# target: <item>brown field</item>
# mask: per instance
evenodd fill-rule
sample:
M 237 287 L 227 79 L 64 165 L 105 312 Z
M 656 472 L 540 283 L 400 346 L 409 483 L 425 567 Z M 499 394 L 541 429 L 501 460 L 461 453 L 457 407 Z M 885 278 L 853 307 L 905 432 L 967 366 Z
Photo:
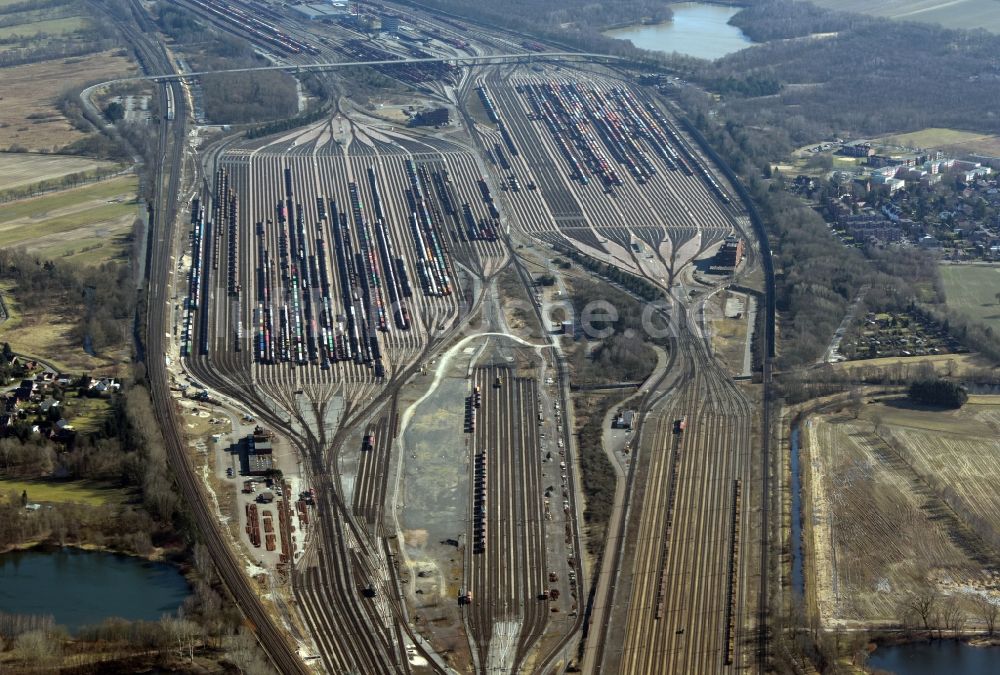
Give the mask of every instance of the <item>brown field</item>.
M 981 28 L 996 33 L 1000 33 L 1000 4 L 992 0 L 888 0 L 878 3 L 873 3 L 866 0 L 812 0 L 814 4 L 834 10 L 864 13 L 900 20 L 939 24 L 948 28 L 971 29 Z
M 927 128 L 919 131 L 883 137 L 874 141 L 887 145 L 913 148 L 936 149 L 945 150 L 958 153 L 976 153 L 994 156 L 1000 156 L 1000 136 L 984 134 L 945 128 Z
M 968 371 L 995 367 L 990 361 L 975 353 L 966 354 L 948 354 L 905 357 L 887 357 L 835 363 L 828 366 L 834 370 L 851 372 L 855 376 L 864 377 L 866 373 L 878 371 L 906 375 L 915 375 L 927 364 L 933 367 L 936 373 L 951 376 L 959 376 Z
M 804 495 L 807 560 L 811 561 L 807 589 L 824 625 L 856 626 L 895 623 L 904 619 L 900 606 L 908 593 L 936 590 L 942 598 L 951 597 L 965 609 L 972 629 L 977 627 L 973 600 L 978 593 L 1000 598 L 1000 583 L 985 570 L 1000 539 L 1000 467 L 995 458 L 1000 449 L 996 439 L 1000 428 L 1000 406 L 969 404 L 959 411 L 932 411 L 909 408 L 903 400 L 866 405 L 857 419 L 848 414 L 812 415 L 803 426 L 803 470 L 810 493 Z
M 710 300 L 711 315 L 719 318 L 711 319 L 711 337 L 713 350 L 726 366 L 729 371 L 736 375 L 743 375 L 743 370 L 747 329 L 747 312 L 749 308 L 749 300 L 745 294 L 724 292 L 718 294 Z M 742 301 L 744 314 L 738 318 L 726 316 L 725 311 L 727 300 L 731 295 L 736 303 Z M 706 308 L 706 314 L 710 313 Z
M 80 58 L 54 60 L 3 69 L 3 85 L 0 91 L 0 149 L 16 145 L 31 151 L 44 150 L 56 150 L 83 137 L 84 133 L 74 129 L 55 107 L 61 95 L 68 90 L 91 82 L 111 79 L 135 73 L 136 69 L 126 57 L 115 55 L 111 52 L 103 52 Z
M 113 163 L 76 156 L 23 153 L 0 153 L 0 192 L 7 189 L 25 186 L 73 174 L 93 171 L 97 169 L 114 167 Z

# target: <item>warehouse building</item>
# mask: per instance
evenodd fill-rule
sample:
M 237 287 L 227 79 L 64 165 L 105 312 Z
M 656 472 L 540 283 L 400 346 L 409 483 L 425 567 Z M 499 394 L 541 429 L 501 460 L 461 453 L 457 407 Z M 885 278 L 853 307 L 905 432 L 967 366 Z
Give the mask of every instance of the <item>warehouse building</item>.
M 274 469 L 273 458 L 273 449 L 271 436 L 258 426 L 254 433 L 240 440 L 236 447 L 240 457 L 242 475 L 266 475 Z

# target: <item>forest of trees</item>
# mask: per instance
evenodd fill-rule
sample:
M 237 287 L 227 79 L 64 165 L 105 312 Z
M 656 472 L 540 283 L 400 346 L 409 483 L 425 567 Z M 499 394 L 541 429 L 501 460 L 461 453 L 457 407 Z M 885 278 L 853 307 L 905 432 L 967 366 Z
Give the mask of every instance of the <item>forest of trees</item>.
M 487 26 L 494 26 L 521 33 L 526 37 L 545 41 L 554 46 L 567 45 L 586 51 L 642 58 L 648 56 L 654 61 L 659 58 L 636 48 L 630 42 L 603 36 L 602 31 L 613 26 L 637 23 L 642 19 L 658 22 L 670 20 L 673 15 L 668 3 L 651 0 L 624 0 L 620 2 L 595 3 L 584 0 L 569 0 L 565 2 L 522 0 L 501 0 L 497 2 L 485 3 L 466 0 L 403 0 L 419 7 L 430 7 L 459 16 L 467 17 Z
M 475 20 L 492 23 L 535 35 L 541 30 L 558 30 L 599 31 L 610 26 L 629 23 L 637 23 L 642 19 L 660 22 L 669 20 L 673 15 L 668 3 L 657 0 L 622 0 L 615 2 L 596 3 L 589 0 L 498 0 L 489 3 L 471 2 L 467 0 L 422 0 L 420 4 L 465 16 Z
M 914 381 L 909 388 L 909 398 L 917 403 L 940 406 L 947 408 L 959 408 L 967 402 L 968 394 L 960 385 L 950 380 L 934 378 Z
M 644 304 L 604 282 L 588 279 L 574 278 L 572 295 L 575 314 L 578 318 L 588 303 L 604 302 L 614 307 L 619 319 L 608 325 L 614 332 L 600 341 L 592 351 L 587 340 L 575 341 L 569 353 L 572 382 L 577 383 L 606 383 L 624 380 L 641 381 L 647 378 L 656 364 L 656 354 L 647 341 L 642 321 Z M 601 538 L 612 510 L 615 487 L 614 473 L 601 443 L 602 426 L 605 412 L 612 403 L 609 399 L 603 399 L 596 409 L 581 417 L 578 409 L 578 419 L 585 420 L 577 434 L 583 491 L 587 495 L 584 519 L 597 535 L 588 539 L 588 547 L 593 553 L 602 550 L 603 542 Z
M 845 247 L 831 233 L 821 216 L 805 202 L 774 184 L 760 179 L 770 160 L 769 148 L 757 145 L 754 140 L 760 137 L 733 123 L 715 121 L 700 111 L 693 120 L 715 149 L 743 179 L 768 231 L 769 245 L 774 255 L 776 306 L 780 318 L 779 340 L 779 367 L 786 368 L 810 363 L 820 356 L 832 337 L 848 306 L 865 283 L 872 283 L 874 269 L 858 249 Z
M 289 118 L 298 114 L 298 96 L 296 80 L 292 75 L 279 71 L 265 71 L 202 76 L 201 83 L 205 116 L 212 121 L 221 124 L 242 124 Z M 216 29 L 187 9 L 167 2 L 159 2 L 156 6 L 157 23 L 165 33 L 182 45 L 197 45 L 203 52 L 193 53 L 188 56 L 195 70 L 234 69 L 266 64 L 259 62 L 250 43 L 243 39 Z
M 675 62 L 693 79 L 711 88 L 716 83 L 761 81 L 780 83 L 780 94 L 771 97 L 772 89 L 728 86 L 726 92 L 741 99 L 724 105 L 727 119 L 767 132 L 775 128 L 787 133 L 797 146 L 833 135 L 872 135 L 931 126 L 950 127 L 993 133 L 1000 131 L 1000 116 L 994 106 L 1000 91 L 1000 77 L 996 69 L 996 54 L 1000 52 L 1000 37 L 983 31 L 957 31 L 926 24 L 910 23 L 820 9 L 807 3 L 784 0 L 762 0 L 736 15 L 732 22 L 756 39 L 801 38 L 768 42 L 727 56 L 714 63 L 686 59 Z M 822 37 L 805 37 L 816 33 L 829 34 Z
M 295 78 L 287 73 L 276 71 L 236 73 L 221 75 L 205 75 L 202 79 L 205 113 L 208 118 L 218 123 L 239 124 L 291 117 L 298 113 L 298 97 Z

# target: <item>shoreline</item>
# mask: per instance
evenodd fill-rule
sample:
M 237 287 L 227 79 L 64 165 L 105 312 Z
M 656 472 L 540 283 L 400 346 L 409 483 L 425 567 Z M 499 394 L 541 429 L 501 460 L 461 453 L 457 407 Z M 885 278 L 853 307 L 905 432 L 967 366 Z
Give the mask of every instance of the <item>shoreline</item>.
M 610 31 L 636 27 L 657 26 L 672 23 L 674 18 L 672 15 L 671 18 L 658 21 L 646 21 L 641 17 L 635 20 L 625 21 L 607 25 L 600 28 L 598 32 L 603 33 Z M 728 2 L 725 0 L 681 0 L 666 3 L 673 13 L 674 5 L 693 4 L 711 5 L 730 8 L 738 8 L 740 11 L 749 7 L 743 2 Z
M 646 22 L 642 20 L 621 22 L 604 26 L 599 29 L 600 34 L 604 34 L 610 31 L 641 27 L 656 26 L 672 23 L 673 21 L 673 16 L 669 19 L 665 19 L 660 21 L 654 21 Z
M 69 543 L 61 545 L 46 539 L 36 541 L 22 542 L 8 545 L 0 550 L 0 556 L 9 553 L 35 551 L 46 553 L 54 553 L 61 549 L 73 549 L 79 551 L 106 553 L 144 560 L 146 562 L 167 564 L 177 567 L 187 580 L 190 565 L 170 560 L 168 556 L 172 553 L 180 553 L 184 549 L 174 549 L 155 547 L 151 553 L 145 555 L 98 544 L 88 543 Z
M 962 633 L 955 635 L 940 637 L 935 637 L 922 630 L 919 634 L 908 635 L 902 634 L 881 634 L 873 637 L 869 643 L 876 646 L 872 653 L 883 647 L 896 647 L 939 642 L 958 642 L 975 648 L 991 648 L 1000 647 L 1000 634 L 996 633 L 992 636 L 988 636 L 981 632 L 971 633 Z M 906 629 L 896 629 L 902 632 Z M 877 632 L 878 628 L 872 631 Z

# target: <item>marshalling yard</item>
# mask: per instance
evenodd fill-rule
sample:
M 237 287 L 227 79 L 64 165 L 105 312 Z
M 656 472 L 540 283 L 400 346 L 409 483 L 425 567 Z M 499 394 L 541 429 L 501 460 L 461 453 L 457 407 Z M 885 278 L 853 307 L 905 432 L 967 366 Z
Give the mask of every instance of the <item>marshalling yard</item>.
M 229 139 L 199 155 L 197 179 L 177 202 L 178 257 L 168 265 L 173 293 L 163 298 L 173 379 L 201 391 L 213 406 L 273 439 L 280 492 L 276 507 L 266 507 L 265 534 L 279 538 L 269 558 L 250 524 L 235 544 L 237 558 L 289 585 L 287 593 L 269 593 L 267 620 L 257 613 L 258 635 L 274 661 L 301 672 L 563 672 L 571 663 L 594 673 L 705 673 L 761 669 L 761 534 L 760 429 L 754 385 L 735 382 L 714 357 L 704 317 L 706 303 L 734 280 L 696 278 L 695 268 L 732 235 L 749 244 L 739 272 L 745 278 L 758 266 L 758 252 L 740 201 L 666 103 L 613 65 L 528 57 L 546 47 L 408 9 L 409 29 L 426 35 L 421 54 L 455 59 L 454 63 L 378 65 L 380 72 L 419 87 L 421 100 L 452 109 L 454 122 L 438 129 L 401 127 L 345 97 L 319 122 L 262 139 Z M 555 245 L 625 271 L 663 293 L 654 311 L 673 326 L 667 366 L 643 386 L 621 502 L 603 555 L 587 556 L 570 375 L 564 356 L 570 338 L 554 335 L 542 301 L 531 307 L 537 327 L 529 340 L 508 327 L 497 276 L 513 270 L 530 298 L 533 283 L 519 259 L 522 246 L 545 252 Z M 187 7 L 292 65 L 406 56 L 400 41 L 380 39 L 361 49 L 347 24 L 316 28 L 271 5 L 194 2 Z M 183 88 L 167 84 L 173 100 L 171 124 L 185 124 Z M 462 65 L 461 56 L 511 55 L 507 62 Z M 222 484 L 236 494 L 244 478 L 236 476 Z M 235 591 L 241 603 L 260 602 Z

